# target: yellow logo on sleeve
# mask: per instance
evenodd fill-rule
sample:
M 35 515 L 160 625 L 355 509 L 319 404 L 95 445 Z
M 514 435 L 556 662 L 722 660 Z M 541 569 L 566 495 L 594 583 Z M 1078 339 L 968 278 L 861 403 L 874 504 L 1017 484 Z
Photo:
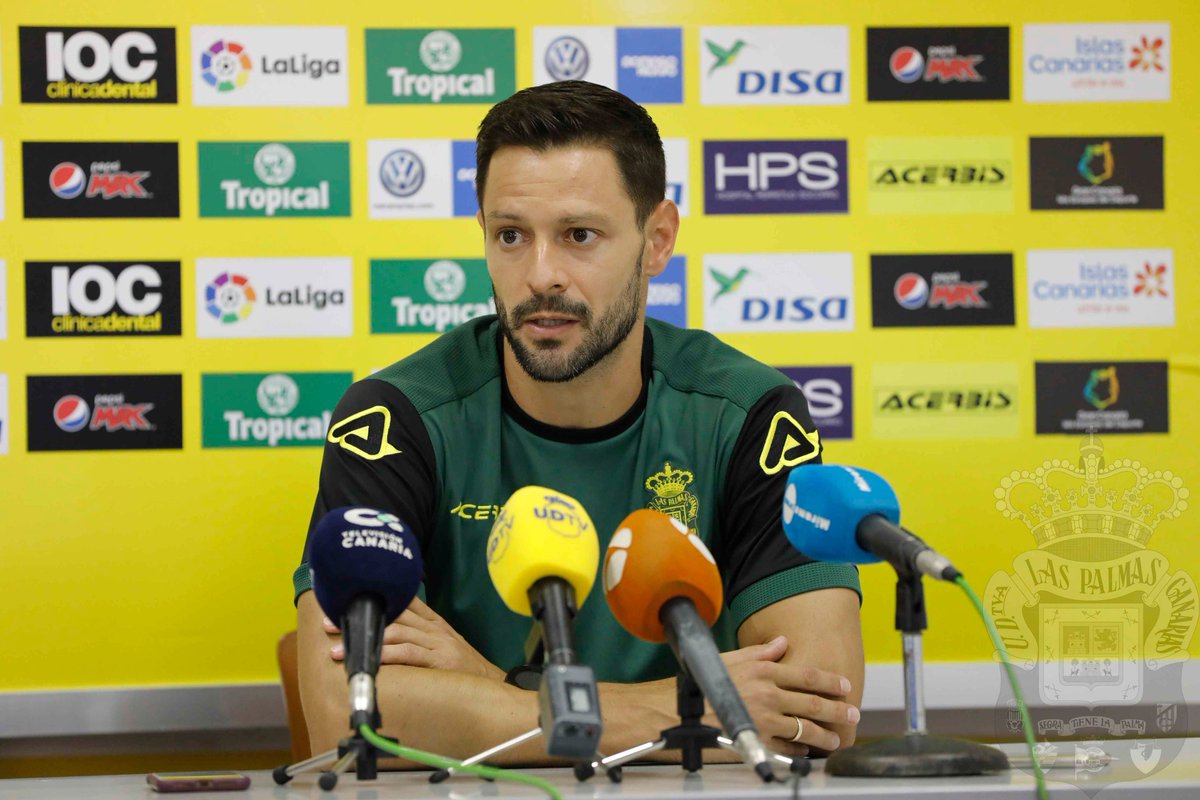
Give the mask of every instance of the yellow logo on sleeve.
M 336 444 L 348 451 L 368 460 L 375 460 L 403 452 L 388 442 L 391 421 L 390 412 L 385 406 L 377 405 L 356 413 L 331 425 L 326 441 Z
M 766 475 L 773 475 L 785 468 L 791 468 L 815 458 L 820 453 L 819 436 L 818 431 L 807 432 L 787 411 L 778 411 L 772 419 L 759 459 L 760 466 Z

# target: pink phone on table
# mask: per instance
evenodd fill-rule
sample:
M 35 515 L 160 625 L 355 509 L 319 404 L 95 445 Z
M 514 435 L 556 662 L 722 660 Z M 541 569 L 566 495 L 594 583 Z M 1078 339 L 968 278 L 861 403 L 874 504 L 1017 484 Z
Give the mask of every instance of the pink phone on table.
M 215 772 L 193 771 L 174 773 L 151 773 L 146 776 L 147 782 L 157 793 L 244 790 L 250 786 L 250 777 L 236 772 Z

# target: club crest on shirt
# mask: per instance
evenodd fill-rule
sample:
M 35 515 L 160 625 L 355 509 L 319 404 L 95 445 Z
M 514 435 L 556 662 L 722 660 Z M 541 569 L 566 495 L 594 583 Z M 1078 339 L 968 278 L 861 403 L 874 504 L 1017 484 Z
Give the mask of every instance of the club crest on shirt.
M 668 514 L 684 524 L 692 532 L 697 531 L 697 522 L 699 501 L 695 495 L 687 490 L 687 486 L 693 482 L 695 474 L 686 470 L 674 469 L 669 462 L 665 462 L 665 468 L 646 479 L 644 488 L 656 494 L 647 504 L 647 508 Z

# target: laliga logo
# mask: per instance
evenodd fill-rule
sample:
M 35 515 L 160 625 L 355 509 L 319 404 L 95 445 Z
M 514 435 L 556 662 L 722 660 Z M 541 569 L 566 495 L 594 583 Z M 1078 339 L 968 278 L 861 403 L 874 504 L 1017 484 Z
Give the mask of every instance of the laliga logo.
M 392 514 L 368 508 L 355 508 L 347 511 L 343 515 L 346 522 L 359 526 L 377 528 L 386 527 L 398 533 L 403 533 L 406 528 L 399 522 L 399 518 Z
M 394 196 L 404 198 L 414 195 L 422 188 L 425 179 L 424 162 L 414 153 L 403 149 L 391 152 L 384 158 L 379 171 L 379 178 L 385 189 Z
M 586 75 L 589 65 L 589 56 L 586 47 L 579 39 L 569 36 L 563 36 L 553 41 L 547 49 L 545 57 L 545 64 L 547 71 L 554 80 L 560 81 L 581 79 Z
M 252 67 L 252 62 L 243 45 L 231 41 L 217 40 L 201 56 L 201 76 L 205 82 L 220 92 L 228 92 L 244 86 L 248 81 Z

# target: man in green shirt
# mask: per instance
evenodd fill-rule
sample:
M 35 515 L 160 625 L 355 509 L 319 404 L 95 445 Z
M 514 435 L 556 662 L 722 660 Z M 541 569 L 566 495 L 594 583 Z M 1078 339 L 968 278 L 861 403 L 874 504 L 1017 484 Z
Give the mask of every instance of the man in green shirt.
M 387 630 L 377 689 L 385 731 L 407 744 L 460 758 L 537 727 L 537 696 L 504 682 L 505 671 L 521 662 L 530 621 L 507 610 L 488 580 L 485 547 L 498 507 L 517 487 L 545 485 L 578 498 L 592 517 L 604 548 L 622 518 L 637 507 L 656 508 L 674 516 L 706 542 L 721 568 L 727 607 L 713 634 L 768 747 L 789 754 L 832 750 L 853 742 L 864 675 L 857 572 L 850 565 L 815 562 L 791 549 L 781 528 L 781 500 L 790 468 L 820 461 L 821 445 L 803 396 L 785 376 L 702 333 L 644 318 L 648 280 L 667 266 L 679 227 L 678 209 L 665 195 L 665 162 L 658 130 L 644 109 L 613 90 L 583 82 L 562 82 L 524 90 L 493 107 L 480 126 L 477 144 L 479 215 L 498 314 L 466 323 L 409 357 L 351 386 L 336 409 L 326 445 L 312 527 L 327 510 L 344 505 L 372 506 L 398 514 L 418 537 L 426 563 L 425 594 Z M 668 647 L 639 641 L 619 627 L 598 591 L 581 608 L 575 625 L 579 657 L 597 671 L 605 726 L 602 750 L 611 753 L 652 738 L 675 721 L 674 662 Z M 296 575 L 301 693 L 315 753 L 346 734 L 347 706 L 339 638 L 308 590 L 307 548 Z M 509 764 L 545 761 L 543 746 L 536 741 L 506 754 Z

